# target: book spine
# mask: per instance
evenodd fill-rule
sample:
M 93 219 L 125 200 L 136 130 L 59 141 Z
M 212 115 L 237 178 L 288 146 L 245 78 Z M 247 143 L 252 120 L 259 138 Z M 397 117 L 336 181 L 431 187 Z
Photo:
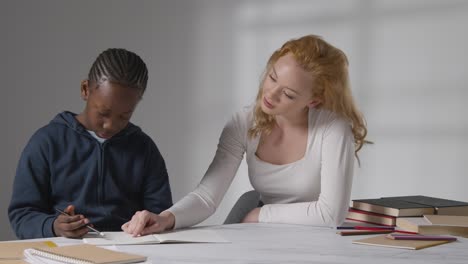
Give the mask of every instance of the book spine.
M 390 216 L 399 217 L 401 212 L 397 209 L 388 207 L 384 207 L 379 205 L 375 205 L 362 202 L 357 202 L 353 201 L 353 203 L 352 207 L 357 209 L 359 210 L 381 214 Z
M 382 225 L 390 227 L 394 227 L 396 225 L 391 225 L 379 222 L 375 222 L 360 220 L 361 219 L 350 218 L 348 217 L 345 219 L 350 220 L 364 223 L 378 225 Z

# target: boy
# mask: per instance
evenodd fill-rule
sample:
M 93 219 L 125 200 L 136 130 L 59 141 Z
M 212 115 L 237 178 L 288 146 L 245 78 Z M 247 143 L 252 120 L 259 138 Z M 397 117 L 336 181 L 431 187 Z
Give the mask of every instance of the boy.
M 122 224 L 129 220 L 135 212 L 144 209 L 158 213 L 172 206 L 171 192 L 164 160 L 154 142 L 138 127 L 129 122 L 132 115 L 146 88 L 148 76 L 148 72 L 145 64 L 138 55 L 123 49 L 108 49 L 100 54 L 92 66 L 87 79 L 81 82 L 81 98 L 86 101 L 86 108 L 78 115 L 70 112 L 61 112 L 47 125 L 39 129 L 32 137 L 25 148 L 20 158 L 15 178 L 12 197 L 8 212 L 11 224 L 18 238 L 22 239 L 59 236 L 78 238 L 84 236 L 88 231 L 88 224 L 101 231 L 119 231 Z M 68 215 L 60 214 L 56 210 L 64 210 Z

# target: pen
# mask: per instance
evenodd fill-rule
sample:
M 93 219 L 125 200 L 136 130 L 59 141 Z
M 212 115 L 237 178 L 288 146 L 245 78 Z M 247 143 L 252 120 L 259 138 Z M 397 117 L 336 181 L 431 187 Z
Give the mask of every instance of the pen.
M 416 232 L 415 232 L 400 230 L 394 230 L 394 232 L 408 234 L 420 234 Z
M 103 237 L 105 236 L 104 233 L 99 231 L 88 224 L 85 226 L 92 231 Z M 56 211 L 64 215 L 71 216 L 71 215 L 57 208 L 55 208 Z
M 457 239 L 456 237 L 448 236 L 427 235 L 410 235 L 394 234 L 390 234 L 385 237 L 396 240 L 419 240 L 436 241 L 440 240 L 445 241 L 456 241 Z
M 392 227 L 378 227 L 362 226 L 356 226 L 355 229 L 358 230 L 393 230 L 396 228 Z
M 355 229 L 355 227 L 353 226 L 337 226 L 339 227 L 335 227 L 339 230 L 346 230 Z
M 377 234 L 386 234 L 391 233 L 394 231 L 392 230 L 355 230 L 351 231 L 341 231 L 336 233 L 339 234 L 342 236 L 362 235 Z

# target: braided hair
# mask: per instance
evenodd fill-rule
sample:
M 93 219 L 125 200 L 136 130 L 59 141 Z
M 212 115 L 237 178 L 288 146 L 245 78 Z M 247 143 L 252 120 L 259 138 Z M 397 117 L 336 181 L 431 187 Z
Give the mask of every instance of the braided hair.
M 145 62 L 136 54 L 127 50 L 119 48 L 111 48 L 104 51 L 96 58 L 88 74 L 88 80 L 92 83 L 99 85 L 103 82 L 108 81 L 116 83 L 120 85 L 141 90 L 143 94 L 147 86 L 148 72 Z

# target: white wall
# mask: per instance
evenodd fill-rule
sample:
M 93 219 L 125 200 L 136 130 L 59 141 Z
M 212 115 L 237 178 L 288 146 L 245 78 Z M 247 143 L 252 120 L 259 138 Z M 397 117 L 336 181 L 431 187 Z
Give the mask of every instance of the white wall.
M 109 47 L 123 47 L 136 52 L 144 58 L 150 70 L 149 87 L 132 121 L 142 127 L 155 141 L 166 159 L 175 201 L 193 189 L 210 163 L 223 125 L 234 111 L 252 102 L 257 90 L 259 77 L 270 54 L 286 40 L 306 34 L 317 34 L 344 50 L 349 55 L 353 92 L 369 124 L 369 138 L 376 143 L 361 152 L 362 167 L 356 171 L 352 197 L 357 198 L 410 194 L 423 194 L 468 201 L 467 184 L 468 156 L 464 153 L 468 146 L 468 119 L 462 115 L 467 112 L 468 53 L 464 51 L 468 45 L 468 35 L 465 28 L 468 23 L 468 2 L 451 0 L 425 1 L 309 1 L 218 1 L 214 0 L 132 1 L 0 1 L 0 45 L 1 109 L 5 120 L 1 130 L 0 240 L 13 239 L 6 213 L 17 161 L 22 149 L 33 132 L 48 122 L 56 113 L 65 109 L 80 113 L 84 105 L 79 96 L 79 81 L 86 76 L 89 67 L 99 52 Z M 220 224 L 232 205 L 240 194 L 250 188 L 244 163 L 218 212 L 203 224 Z

